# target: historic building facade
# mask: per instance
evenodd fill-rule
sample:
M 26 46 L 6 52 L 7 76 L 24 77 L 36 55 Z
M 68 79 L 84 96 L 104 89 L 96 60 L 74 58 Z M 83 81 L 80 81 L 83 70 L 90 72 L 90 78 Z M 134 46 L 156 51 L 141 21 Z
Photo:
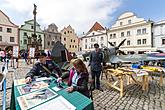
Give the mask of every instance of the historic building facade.
M 3 49 L 4 49 L 8 46 L 18 46 L 19 44 L 19 38 L 18 29 L 19 27 L 10 21 L 9 17 L 0 10 L 0 48 Z
M 114 25 L 112 25 L 110 29 L 107 31 L 108 37 L 108 41 L 112 42 L 114 45 L 118 46 L 121 41 L 125 39 L 127 39 L 126 40 L 122 46 L 120 47 L 120 51 L 121 50 L 127 53 L 143 53 L 147 51 L 153 51 L 156 49 L 154 48 L 153 47 L 153 42 L 152 27 L 153 23 L 151 20 L 147 20 L 147 21 L 142 18 L 138 18 L 134 13 L 130 12 L 126 12 L 122 14 L 121 14 L 117 19 Z M 110 47 L 110 45 L 107 46 Z
M 165 20 L 161 21 L 154 23 L 153 28 L 153 44 L 156 49 L 157 47 L 157 50 L 163 50 L 161 51 L 165 52 Z
M 48 24 L 48 28 L 44 30 L 45 39 L 44 43 L 45 41 L 45 49 L 52 50 L 52 49 L 54 46 L 54 45 L 57 41 L 61 41 L 61 34 L 62 33 L 58 32 L 58 27 L 53 23 L 49 25 Z
M 34 34 L 34 20 L 29 20 L 24 22 L 26 23 L 23 25 L 22 24 L 19 30 L 20 38 L 20 49 L 28 49 L 28 45 L 30 41 L 28 40 L 31 39 L 33 34 Z M 44 42 L 45 38 L 44 40 L 44 34 L 40 27 L 40 26 L 37 22 L 36 24 L 36 31 L 37 39 L 41 41 L 42 46 L 40 50 L 42 49 L 43 51 L 44 47 Z
M 82 51 L 89 51 L 94 50 L 94 44 L 97 43 L 100 45 L 100 48 L 107 47 L 107 38 L 106 29 L 103 28 L 103 26 L 101 26 L 97 21 L 88 32 L 84 35 L 83 34 L 82 41 Z
M 63 30 L 61 30 L 62 38 L 61 36 L 61 41 L 66 48 L 67 48 L 69 52 L 78 52 L 79 48 L 78 50 L 78 37 L 75 32 L 73 28 L 69 25 L 66 29 L 65 26 Z

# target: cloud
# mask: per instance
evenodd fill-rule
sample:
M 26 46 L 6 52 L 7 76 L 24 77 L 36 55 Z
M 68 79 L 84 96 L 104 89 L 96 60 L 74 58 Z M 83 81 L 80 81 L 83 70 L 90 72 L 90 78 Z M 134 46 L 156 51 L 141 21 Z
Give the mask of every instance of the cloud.
M 33 7 L 34 2 L 37 6 L 37 20 L 39 24 L 43 27 L 47 27 L 50 23 L 54 23 L 58 26 L 60 30 L 69 25 L 69 24 L 75 29 L 76 33 L 82 34 L 80 33 L 85 32 L 87 32 L 96 21 L 100 22 L 103 26 L 108 26 L 108 22 L 112 20 L 112 15 L 118 7 L 120 7 L 122 3 L 122 0 L 2 0 L 0 8 L 8 10 L 12 12 L 12 15 L 17 14 L 15 15 L 20 15 L 19 17 L 12 17 L 13 19 L 17 19 L 17 23 L 15 24 L 23 24 L 24 21 L 33 18 L 33 13 L 32 15 Z M 20 17 L 21 16 L 21 20 L 25 19 L 24 20 L 20 22 Z

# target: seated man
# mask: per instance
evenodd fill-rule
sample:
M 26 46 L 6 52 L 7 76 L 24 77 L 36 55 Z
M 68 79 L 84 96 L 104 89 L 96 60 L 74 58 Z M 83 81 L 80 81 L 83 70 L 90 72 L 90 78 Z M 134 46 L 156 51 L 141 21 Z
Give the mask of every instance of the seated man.
M 27 73 L 25 79 L 26 79 L 26 83 L 28 83 L 32 81 L 32 80 L 35 76 L 42 77 L 47 77 L 51 76 L 51 75 L 56 77 L 57 78 L 61 76 L 62 75 L 62 71 L 61 70 L 55 62 L 51 60 L 47 61 L 46 58 L 47 60 L 46 55 L 47 57 L 46 53 L 40 53 L 39 60 L 40 62 L 35 63 L 33 67 L 30 71 L 30 72 Z M 55 71 L 54 70 L 58 73 L 56 74 L 51 74 Z

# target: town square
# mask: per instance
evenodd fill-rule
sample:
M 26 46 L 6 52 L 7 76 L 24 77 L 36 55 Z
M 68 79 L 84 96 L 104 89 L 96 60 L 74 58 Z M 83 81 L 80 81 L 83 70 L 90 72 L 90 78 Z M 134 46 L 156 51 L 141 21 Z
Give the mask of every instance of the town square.
M 107 0 L 103 1 L 95 0 L 73 0 L 69 1 L 65 0 L 60 1 L 54 0 L 41 1 L 29 0 L 1 0 L 0 9 L 0 98 L 0 109 L 5 110 L 78 110 L 165 110 L 165 21 L 165 14 L 163 13 L 165 1 L 161 0 L 139 0 L 135 1 L 127 0 Z

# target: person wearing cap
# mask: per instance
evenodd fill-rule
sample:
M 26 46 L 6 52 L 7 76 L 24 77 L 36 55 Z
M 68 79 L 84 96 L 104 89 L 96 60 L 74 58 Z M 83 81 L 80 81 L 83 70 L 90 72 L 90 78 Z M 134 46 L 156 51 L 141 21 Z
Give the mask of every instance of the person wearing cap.
M 90 56 L 89 65 L 91 70 L 91 74 L 93 82 L 93 89 L 95 89 L 95 82 L 96 84 L 96 89 L 101 90 L 102 90 L 100 87 L 100 76 L 102 69 L 103 58 L 103 54 L 101 50 L 100 48 L 99 50 L 99 44 L 95 43 L 94 46 L 95 50 L 91 52 Z M 95 79 L 96 77 L 96 81 Z
M 32 69 L 26 74 L 25 79 L 26 83 L 28 83 L 32 81 L 32 79 L 34 79 L 36 77 L 48 77 L 52 75 L 53 76 L 57 78 L 61 76 L 62 74 L 62 72 L 58 65 L 54 62 L 55 61 L 49 60 L 47 62 L 47 54 L 45 53 L 40 53 L 39 60 L 40 62 L 35 63 Z M 57 74 L 53 74 L 53 72 L 55 72 L 56 70 Z

